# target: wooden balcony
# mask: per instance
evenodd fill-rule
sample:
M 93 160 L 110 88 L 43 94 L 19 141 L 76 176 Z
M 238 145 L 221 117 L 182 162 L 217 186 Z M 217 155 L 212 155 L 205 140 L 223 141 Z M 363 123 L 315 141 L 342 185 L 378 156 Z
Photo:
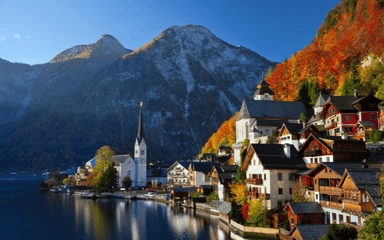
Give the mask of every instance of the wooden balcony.
M 331 129 L 337 127 L 337 122 L 331 122 L 329 123 L 324 125 L 324 128 L 327 129 Z
M 321 194 L 336 195 L 340 195 L 342 193 L 342 189 L 341 188 L 326 186 L 319 186 L 319 193 Z
M 270 194 L 267 194 L 255 192 L 249 192 L 247 191 L 246 193 L 247 197 L 251 198 L 252 200 L 252 198 L 259 199 L 270 199 Z
M 304 156 L 317 156 L 322 155 L 322 154 L 321 150 L 308 150 L 310 151 L 305 151 L 304 154 Z
M 339 210 L 343 210 L 343 207 L 342 203 L 333 202 L 329 201 L 320 201 L 321 206 L 324 207 L 331 208 Z
M 247 178 L 246 181 L 247 179 L 247 184 L 259 185 L 263 185 L 263 179 L 255 178 Z

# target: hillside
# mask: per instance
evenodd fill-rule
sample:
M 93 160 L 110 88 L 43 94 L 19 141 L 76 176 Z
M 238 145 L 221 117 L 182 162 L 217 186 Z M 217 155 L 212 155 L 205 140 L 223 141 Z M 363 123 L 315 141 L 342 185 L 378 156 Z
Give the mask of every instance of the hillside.
M 300 85 L 305 81 L 312 83 L 318 83 L 323 93 L 341 95 L 343 90 L 344 83 L 348 83 L 352 77 L 358 78 L 360 82 L 357 86 L 362 94 L 367 93 L 374 93 L 379 98 L 384 99 L 382 93 L 379 89 L 383 84 L 382 80 L 368 73 L 362 73 L 367 70 L 363 68 L 362 61 L 366 61 L 369 56 L 375 58 L 383 56 L 384 42 L 384 2 L 381 0 L 342 0 L 335 8 L 328 13 L 312 42 L 302 50 L 298 52 L 289 59 L 278 65 L 272 75 L 268 76 L 266 79 L 270 84 L 276 95 L 276 100 L 287 100 L 292 101 L 298 99 L 298 90 Z

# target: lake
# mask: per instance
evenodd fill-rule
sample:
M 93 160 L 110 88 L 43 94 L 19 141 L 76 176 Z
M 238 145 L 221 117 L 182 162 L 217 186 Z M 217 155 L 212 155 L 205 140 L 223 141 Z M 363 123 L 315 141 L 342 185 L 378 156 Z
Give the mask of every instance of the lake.
M 211 215 L 203 211 L 186 209 L 176 210 L 170 205 L 153 201 L 137 200 L 105 199 L 93 200 L 83 199 L 62 193 L 43 192 L 39 191 L 38 181 L 0 181 L 0 239 L 230 239 L 228 227 L 220 222 L 218 216 Z

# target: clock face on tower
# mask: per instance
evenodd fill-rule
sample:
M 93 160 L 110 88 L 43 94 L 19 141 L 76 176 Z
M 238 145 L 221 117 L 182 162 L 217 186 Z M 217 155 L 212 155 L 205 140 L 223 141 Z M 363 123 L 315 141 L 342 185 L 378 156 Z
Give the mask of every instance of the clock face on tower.
M 264 95 L 265 98 L 268 98 L 269 96 L 268 92 L 267 94 L 266 92 Z

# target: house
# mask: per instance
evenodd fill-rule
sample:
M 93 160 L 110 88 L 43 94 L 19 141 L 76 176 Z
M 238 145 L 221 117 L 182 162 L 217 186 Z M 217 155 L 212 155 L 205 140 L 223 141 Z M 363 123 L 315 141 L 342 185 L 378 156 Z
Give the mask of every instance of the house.
M 236 178 L 236 173 L 219 173 L 218 176 L 218 184 L 217 182 L 218 189 L 218 193 L 219 201 L 224 201 L 229 198 L 232 194 L 231 195 L 231 190 L 229 185 L 230 183 L 234 183 Z
M 300 224 L 323 224 L 324 222 L 324 211 L 320 204 L 316 202 L 288 202 L 284 209 L 288 216 L 288 220 L 290 224 L 291 230 L 297 225 Z
M 295 183 L 293 173 L 297 171 L 306 169 L 305 162 L 298 157 L 296 148 L 292 145 L 287 144 L 283 145 L 277 144 L 250 144 L 241 170 L 246 171 L 247 181 L 247 196 L 252 199 L 266 199 L 266 208 L 271 209 L 281 206 L 283 202 L 292 199 L 292 188 Z
M 147 170 L 147 186 L 155 188 L 163 186 L 165 184 L 167 184 L 167 169 L 165 168 L 151 168 Z
M 170 192 L 170 198 L 174 201 L 181 201 L 190 197 L 190 192 L 196 192 L 197 190 L 197 188 L 195 187 L 183 187 L 179 188 L 172 188 Z
M 361 162 L 365 159 L 369 159 L 369 153 L 365 146 L 365 142 L 352 139 L 343 139 L 340 137 L 330 136 L 326 136 L 311 134 L 301 147 L 298 154 L 302 158 L 303 158 L 308 168 L 314 168 L 319 164 L 323 162 Z
M 214 165 L 218 165 L 221 163 L 211 162 L 191 162 L 189 166 L 189 186 L 192 187 L 198 187 L 201 185 L 211 185 L 210 173 Z
M 232 144 L 235 158 L 234 163 L 240 165 L 240 152 L 242 147 L 242 143 L 245 139 L 249 139 L 251 143 L 256 143 L 258 138 L 265 135 L 270 136 L 275 133 L 277 129 L 281 127 L 283 123 L 297 123 L 302 113 L 306 114 L 306 110 L 304 104 L 300 102 L 276 101 L 273 100 L 273 91 L 269 88 L 269 84 L 263 79 L 258 86 L 258 90 L 254 94 L 253 100 L 244 100 L 241 107 L 239 114 L 236 120 L 236 143 Z
M 307 224 L 303 224 L 301 225 L 297 225 L 291 230 L 290 235 L 290 239 L 299 240 L 316 240 L 327 234 L 328 229 L 330 225 L 326 225 L 322 224 L 323 225 Z
M 75 185 L 78 186 L 88 186 L 88 184 L 86 181 L 88 177 L 93 171 L 93 170 L 96 165 L 96 160 L 97 159 L 93 158 L 92 159 L 86 162 L 85 167 L 79 167 L 77 168 L 77 172 L 75 175 Z
M 322 112 L 325 104 L 329 97 L 329 95 L 324 95 L 320 94 L 318 99 L 314 107 L 314 114 L 308 122 L 308 124 L 319 125 L 324 125 L 324 121 L 322 117 Z
M 370 132 L 375 129 L 375 125 L 372 122 L 368 121 L 357 121 L 356 125 L 355 123 L 356 133 L 356 138 L 357 140 L 361 140 L 365 141 L 370 138 L 369 137 Z
M 211 182 L 213 189 L 217 195 L 219 193 L 218 190 L 218 185 L 220 184 L 219 175 L 219 174 L 226 173 L 236 174 L 238 166 L 236 165 L 213 165 L 212 169 L 209 175 L 210 179 L 211 177 Z
M 166 171 L 167 175 L 167 183 L 169 186 L 176 187 L 188 186 L 189 176 L 189 166 L 191 162 L 192 161 L 177 161 L 169 167 Z
M 231 211 L 231 203 L 227 202 L 222 202 L 222 204 L 220 205 L 218 209 L 219 213 L 220 220 L 221 219 L 225 221 L 225 222 L 229 223 L 230 221 L 229 215 Z
M 312 125 L 308 125 L 304 123 L 303 124 L 299 123 L 284 123 L 279 131 L 279 143 L 282 144 L 290 144 L 294 145 L 297 150 L 297 152 L 310 134 L 319 134 L 319 132 L 316 127 Z
M 328 136 L 341 136 L 344 134 L 346 134 L 348 138 L 355 138 L 357 133 L 356 125 L 358 121 L 370 122 L 374 125 L 374 129 L 379 129 L 379 120 L 378 122 L 379 113 L 378 104 L 381 100 L 371 95 L 368 95 L 363 97 L 357 96 L 357 90 L 355 90 L 355 96 L 330 96 L 327 101 L 323 108 L 322 117 L 326 119 L 325 122 L 325 128 Z
M 382 131 L 384 131 L 384 106 L 380 106 L 379 109 L 379 120 L 378 118 L 379 122 L 379 126 L 380 125 L 379 129 Z
M 312 179 L 313 184 L 314 188 L 314 193 L 315 197 L 314 201 L 318 203 L 322 206 L 325 213 L 325 218 L 324 223 L 327 224 L 336 223 L 338 224 L 349 221 L 349 215 L 343 211 L 343 207 L 342 200 L 340 197 L 342 194 L 342 190 L 338 186 L 346 169 L 363 169 L 364 165 L 363 163 L 355 162 L 323 162 L 313 169 L 308 174 Z
M 347 217 L 347 222 L 351 222 L 361 226 L 363 225 L 365 219 L 374 211 L 381 210 L 382 204 L 380 194 L 380 177 L 381 169 L 349 169 L 347 168 L 344 173 L 342 178 L 338 186 L 342 190 L 342 194 L 341 196 L 342 200 L 343 212 L 349 214 L 349 218 Z

